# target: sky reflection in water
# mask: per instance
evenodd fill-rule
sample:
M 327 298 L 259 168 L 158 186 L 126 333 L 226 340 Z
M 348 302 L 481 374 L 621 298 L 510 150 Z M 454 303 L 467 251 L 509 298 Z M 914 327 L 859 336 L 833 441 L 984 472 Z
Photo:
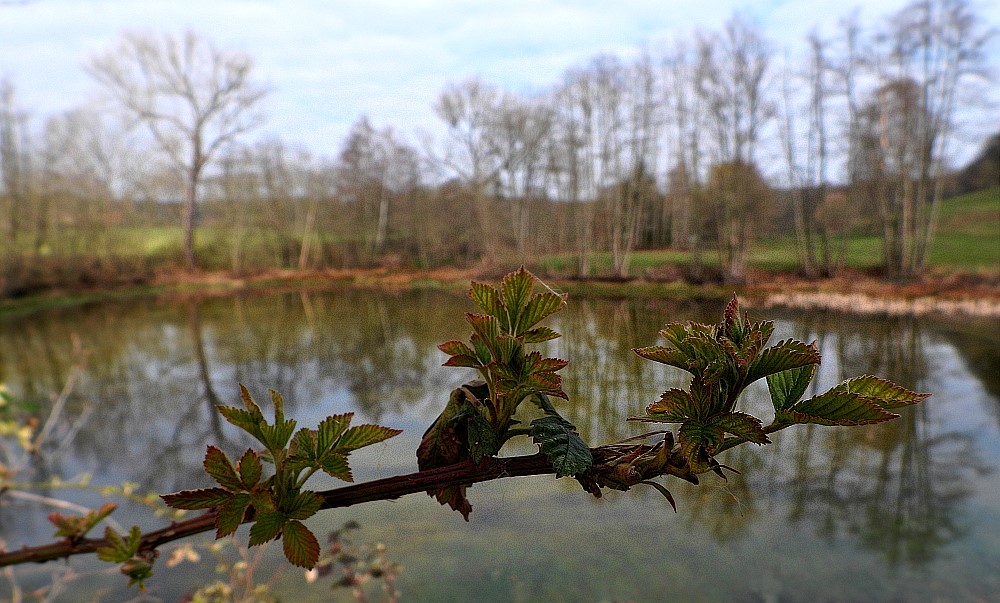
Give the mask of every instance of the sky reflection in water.
M 824 389 L 849 376 L 871 372 L 935 396 L 887 425 L 844 429 L 804 426 L 780 432 L 769 447 L 746 445 L 728 452 L 723 461 L 744 473 L 725 482 L 709 475 L 700 487 L 668 482 L 679 504 L 676 516 L 652 488 L 591 499 L 574 482 L 547 477 L 504 480 L 471 488 L 471 523 L 422 496 L 322 513 L 310 523 L 320 533 L 353 519 L 362 524 L 357 539 L 386 542 L 391 558 L 404 564 L 398 585 L 406 600 L 580 601 L 585 600 L 726 600 L 730 601 L 985 600 L 1000 590 L 1000 354 L 997 324 L 752 312 L 752 317 L 776 320 L 774 341 L 788 337 L 817 342 L 824 357 L 817 384 Z M 112 302 L 0 320 L 0 379 L 21 399 L 47 405 L 72 366 L 70 334 L 76 333 L 90 352 L 84 373 L 58 429 L 65 432 L 83 417 L 82 427 L 67 446 L 33 465 L 33 481 L 89 473 L 97 485 L 136 481 L 142 490 L 164 492 L 208 484 L 200 466 L 206 443 L 216 443 L 235 456 L 250 443 L 211 411 L 214 403 L 236 404 L 238 382 L 262 398 L 269 387 L 282 392 L 298 425 L 312 425 L 327 414 L 355 410 L 361 419 L 405 429 L 403 436 L 351 458 L 358 481 L 416 470 L 414 448 L 451 390 L 473 373 L 444 367 L 436 343 L 468 335 L 462 316 L 472 305 L 464 296 L 428 291 L 395 294 L 342 290 L 165 302 Z M 562 373 L 569 398 L 559 409 L 594 446 L 640 433 L 644 426 L 624 422 L 669 387 L 686 385 L 685 373 L 637 359 L 629 349 L 655 343 L 657 330 L 668 320 L 716 321 L 722 307 L 660 300 L 599 301 L 571 299 L 569 307 L 549 323 L 565 336 L 551 343 L 547 353 L 572 360 Z M 9 547 L 45 540 L 50 533 L 45 510 L 6 500 L 0 510 L 0 532 Z M 151 593 L 171 601 L 211 574 L 211 563 L 169 569 L 160 563 Z M 327 599 L 327 585 L 305 587 L 299 572 L 285 569 L 275 586 L 303 601 Z M 124 596 L 122 577 L 112 574 L 76 581 L 73 593 L 106 589 Z M 118 521 L 154 528 L 161 521 L 126 503 Z M 765 417 L 769 406 L 763 387 L 753 389 L 746 408 Z M 22 586 L 46 581 L 50 567 L 19 569 Z M 54 489 L 45 493 L 94 506 L 97 495 Z M 87 561 L 72 564 L 82 570 L 94 567 Z M 510 453 L 532 451 L 526 442 Z M 317 479 L 320 489 L 337 485 Z

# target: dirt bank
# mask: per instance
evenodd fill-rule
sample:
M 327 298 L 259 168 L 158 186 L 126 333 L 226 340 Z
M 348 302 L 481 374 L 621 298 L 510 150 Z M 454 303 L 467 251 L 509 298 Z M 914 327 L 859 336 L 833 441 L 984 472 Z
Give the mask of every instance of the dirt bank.
M 891 283 L 863 274 L 854 274 L 828 279 L 808 280 L 785 274 L 755 274 L 753 284 L 735 287 L 716 284 L 691 284 L 678 281 L 656 281 L 640 279 L 610 281 L 601 279 L 564 281 L 554 277 L 543 276 L 547 282 L 574 295 L 598 297 L 682 297 L 724 300 L 735 292 L 756 307 L 766 308 L 779 307 L 808 310 L 825 310 L 860 314 L 903 315 L 937 315 L 1000 318 L 1000 283 L 994 279 L 965 275 L 930 276 L 914 283 Z M 84 300 L 133 295 L 153 295 L 162 297 L 224 295 L 239 291 L 270 290 L 324 289 L 347 286 L 368 287 L 393 290 L 427 287 L 464 290 L 470 280 L 496 281 L 501 273 L 481 274 L 472 269 L 398 270 L 380 268 L 367 270 L 277 271 L 239 278 L 225 273 L 162 273 L 145 286 L 79 291 L 55 291 L 18 300 L 0 300 L 0 312 L 70 303 L 75 299 Z

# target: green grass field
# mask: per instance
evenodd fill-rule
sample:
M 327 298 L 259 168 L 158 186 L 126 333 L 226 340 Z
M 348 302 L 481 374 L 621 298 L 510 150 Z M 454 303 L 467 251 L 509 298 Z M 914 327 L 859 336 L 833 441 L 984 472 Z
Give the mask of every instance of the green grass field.
M 943 273 L 961 272 L 1000 276 L 1000 186 L 943 201 L 940 209 L 935 237 L 929 252 L 928 267 L 932 272 Z M 183 262 L 181 228 L 166 226 L 134 226 L 124 225 L 101 231 L 95 239 L 86 234 L 66 232 L 41 251 L 42 256 L 73 258 L 81 255 L 113 257 L 155 270 L 181 266 Z M 289 261 L 288 253 L 298 246 L 285 235 L 259 227 L 238 232 L 221 225 L 201 226 L 196 233 L 196 252 L 202 267 L 212 270 L 228 270 L 283 265 Z M 698 263 L 710 269 L 718 267 L 720 259 L 713 248 L 698 253 L 673 250 L 652 250 L 636 252 L 633 256 L 630 271 L 632 276 L 642 277 L 665 271 L 671 266 L 689 270 Z M 794 236 L 758 240 L 751 248 L 750 268 L 777 272 L 798 270 L 799 266 Z M 844 263 L 846 267 L 867 271 L 877 269 L 882 261 L 881 242 L 876 234 L 853 234 L 844 242 Z M 544 274 L 575 274 L 575 257 L 570 253 L 542 257 L 533 263 Z M 600 251 L 592 256 L 591 275 L 607 275 L 613 273 L 610 253 Z M 14 241 L 29 257 L 33 253 L 30 240 Z M 322 236 L 322 244 L 336 243 L 331 236 Z
M 946 200 L 941 205 L 937 227 L 929 253 L 928 264 L 931 270 L 947 272 L 968 272 L 995 275 L 1000 274 L 1000 186 Z M 790 236 L 758 241 L 752 248 L 750 264 L 754 268 L 772 271 L 794 271 L 799 267 L 795 238 Z M 879 236 L 854 234 L 845 241 L 844 266 L 860 270 L 877 269 L 883 259 Z M 665 264 L 689 267 L 697 260 L 692 252 L 665 250 L 661 251 L 640 251 L 634 255 L 630 270 L 633 276 L 642 276 Z M 556 273 L 573 273 L 575 258 L 569 255 L 544 257 L 539 263 L 544 271 Z M 595 253 L 592 259 L 592 274 L 611 274 L 612 261 L 609 253 Z M 719 258 L 714 250 L 701 251 L 701 261 L 704 266 L 715 267 L 719 266 Z

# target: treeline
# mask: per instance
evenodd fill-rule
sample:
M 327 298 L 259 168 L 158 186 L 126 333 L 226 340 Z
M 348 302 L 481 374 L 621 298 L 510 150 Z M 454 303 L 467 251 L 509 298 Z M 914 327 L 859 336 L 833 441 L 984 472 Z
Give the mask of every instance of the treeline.
M 719 29 L 677 38 L 629 58 L 605 54 L 566 72 L 560 81 L 535 95 L 515 94 L 477 78 L 448 85 L 434 106 L 447 135 L 415 146 L 390 127 L 376 128 L 363 116 L 356 121 L 335 158 L 319 157 L 279 139 L 244 142 L 262 122 L 258 107 L 268 91 L 254 82 L 250 57 L 218 50 L 195 34 L 158 38 L 127 36 L 117 51 L 93 58 L 86 67 L 103 93 L 101 101 L 37 122 L 18 104 L 11 81 L 0 86 L 0 226 L 2 239 L 0 292 L 10 295 L 38 288 L 113 280 L 144 280 L 159 269 L 223 269 L 242 274 L 277 268 L 311 269 L 391 265 L 508 264 L 556 254 L 571 257 L 574 275 L 593 275 L 592 256 L 599 251 L 611 255 L 613 276 L 627 276 L 636 249 L 667 248 L 718 251 L 724 280 L 743 281 L 751 245 L 761 234 L 795 234 L 803 275 L 833 274 L 843 265 L 843 237 L 857 229 L 878 232 L 883 242 L 882 272 L 889 278 L 909 278 L 924 271 L 939 203 L 949 189 L 983 186 L 996 178 L 988 169 L 957 174 L 949 163 L 958 147 L 958 119 L 975 115 L 989 81 L 985 50 L 992 33 L 965 0 L 915 0 L 881 23 L 866 28 L 854 12 L 824 34 L 810 33 L 805 56 L 785 57 L 751 20 L 736 14 Z

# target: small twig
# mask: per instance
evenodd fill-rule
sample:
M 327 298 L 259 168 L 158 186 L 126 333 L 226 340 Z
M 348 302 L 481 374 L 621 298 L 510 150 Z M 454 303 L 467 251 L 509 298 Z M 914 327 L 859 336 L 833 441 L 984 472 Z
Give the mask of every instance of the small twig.
M 9 489 L 4 492 L 4 496 L 29 502 L 45 505 L 54 508 L 70 511 L 81 514 L 85 514 L 91 511 L 90 508 L 68 501 L 56 498 L 44 496 L 19 490 Z M 109 516 L 103 520 L 120 533 L 127 531 L 117 522 Z
M 60 417 L 66 403 L 78 380 L 83 368 L 84 353 L 78 336 L 74 333 L 72 337 L 74 351 L 73 355 L 78 359 L 73 365 L 61 391 L 54 402 L 45 423 L 30 446 L 30 451 L 37 452 L 48 437 Z

